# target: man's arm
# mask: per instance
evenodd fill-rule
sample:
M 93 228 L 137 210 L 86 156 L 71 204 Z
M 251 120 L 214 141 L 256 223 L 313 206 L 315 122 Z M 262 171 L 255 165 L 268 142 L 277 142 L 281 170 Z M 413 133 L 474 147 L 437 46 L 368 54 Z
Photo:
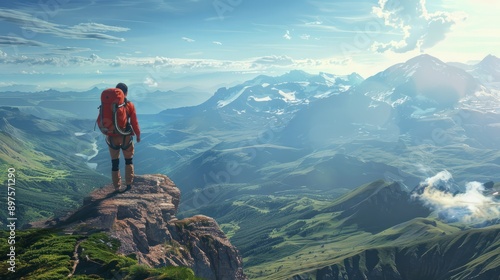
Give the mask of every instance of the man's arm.
M 130 119 L 130 123 L 136 136 L 136 141 L 139 142 L 141 141 L 140 134 L 140 127 L 138 121 L 134 104 L 132 102 L 128 102 L 127 105 L 129 107 Z

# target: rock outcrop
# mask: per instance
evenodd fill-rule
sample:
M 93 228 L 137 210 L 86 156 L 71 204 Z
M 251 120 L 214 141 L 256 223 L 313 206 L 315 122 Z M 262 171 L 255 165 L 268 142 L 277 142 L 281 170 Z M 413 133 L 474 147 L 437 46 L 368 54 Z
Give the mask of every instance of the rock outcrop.
M 247 279 L 243 272 L 241 258 L 236 248 L 231 244 L 214 219 L 206 216 L 200 215 L 180 220 L 175 218 L 180 200 L 180 191 L 166 175 L 144 175 L 136 176 L 134 185 L 131 189 L 123 193 L 113 193 L 112 184 L 96 190 L 84 200 L 83 206 L 77 211 L 66 218 L 59 221 L 47 222 L 32 226 L 39 227 L 51 226 L 62 227 L 65 231 L 82 234 L 98 231 L 106 231 L 111 236 L 121 241 L 120 252 L 126 255 L 134 254 L 139 262 L 153 267 L 170 266 L 183 266 L 191 268 L 197 276 L 206 279 Z

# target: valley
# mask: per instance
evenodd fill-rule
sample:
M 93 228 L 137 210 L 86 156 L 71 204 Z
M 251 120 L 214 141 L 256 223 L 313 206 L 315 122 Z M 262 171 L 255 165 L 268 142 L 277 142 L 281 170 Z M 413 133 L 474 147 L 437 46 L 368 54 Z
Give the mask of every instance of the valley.
M 260 76 L 236 86 L 220 88 L 210 97 L 197 105 L 165 109 L 149 114 L 139 114 L 143 140 L 136 145 L 135 165 L 137 174 L 166 174 L 183 192 L 178 214 L 180 218 L 201 214 L 213 217 L 243 256 L 244 273 L 251 279 L 357 279 L 364 276 L 370 279 L 465 279 L 475 274 L 480 279 L 491 279 L 500 273 L 500 258 L 494 253 L 500 245 L 498 219 L 489 219 L 467 224 L 460 217 L 487 210 L 500 214 L 499 197 L 492 194 L 500 190 L 500 113 L 496 105 L 500 103 L 500 87 L 493 81 L 485 82 L 488 69 L 500 69 L 500 59 L 490 56 L 466 70 L 427 55 L 422 55 L 391 67 L 365 79 L 355 73 L 345 76 L 322 73 L 314 75 L 297 70 L 278 77 Z M 82 119 L 70 105 L 80 99 L 74 94 L 69 94 L 70 103 L 34 106 L 46 98 L 16 99 L 14 93 L 0 94 L 0 100 L 7 97 L 10 103 L 0 108 L 0 138 L 0 164 L 3 169 L 13 166 L 20 170 L 21 191 L 19 199 L 25 209 L 24 222 L 50 217 L 78 206 L 85 195 L 109 182 L 110 161 L 103 138 L 93 130 L 93 114 L 87 109 Z M 418 188 L 430 187 L 438 198 L 471 197 L 469 182 L 476 182 L 481 186 L 470 203 L 480 206 L 449 206 L 419 195 Z M 88 101 L 97 98 L 98 91 L 94 90 L 84 98 Z M 63 195 L 66 199 L 57 199 L 57 212 L 47 205 L 56 203 L 56 195 Z M 445 180 L 436 176 L 444 171 L 452 175 Z M 455 220 L 445 219 L 443 213 L 453 213 Z M 152 101 L 142 102 L 144 112 Z

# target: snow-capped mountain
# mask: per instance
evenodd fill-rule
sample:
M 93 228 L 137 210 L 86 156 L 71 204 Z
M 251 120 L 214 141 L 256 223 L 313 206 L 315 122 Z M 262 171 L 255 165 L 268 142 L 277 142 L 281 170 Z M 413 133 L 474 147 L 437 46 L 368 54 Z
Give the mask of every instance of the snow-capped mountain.
M 303 146 L 312 141 L 314 146 L 324 146 L 340 140 L 347 141 L 354 139 L 374 139 L 388 141 L 398 140 L 403 134 L 407 138 L 422 141 L 432 137 L 436 129 L 446 132 L 446 136 L 438 142 L 444 144 L 452 141 L 463 143 L 468 138 L 459 136 L 464 129 L 473 133 L 477 132 L 474 126 L 461 127 L 467 122 L 462 113 L 467 110 L 466 116 L 476 116 L 471 110 L 478 111 L 478 118 L 487 120 L 481 115 L 485 112 L 491 112 L 494 116 L 483 123 L 492 127 L 497 127 L 497 112 L 489 107 L 499 104 L 496 94 L 486 88 L 468 72 L 429 55 L 420 55 L 405 62 L 394 65 L 365 80 L 357 74 L 339 76 L 323 73 L 313 75 L 300 71 L 292 71 L 279 77 L 260 76 L 233 87 L 221 88 L 207 101 L 197 106 L 165 111 L 160 114 L 162 121 L 170 117 L 180 121 L 175 124 L 178 129 L 188 127 L 192 128 L 240 131 L 260 130 L 269 125 L 281 128 L 283 143 L 290 146 Z M 489 145 L 479 138 L 474 140 Z
M 251 113 L 259 113 L 282 114 L 288 111 L 293 111 L 302 105 L 307 104 L 315 100 L 325 98 L 329 96 L 345 92 L 353 86 L 359 84 L 363 79 L 358 74 L 354 74 L 347 76 L 340 76 L 324 73 L 317 75 L 313 75 L 300 71 L 295 70 L 281 76 L 276 77 L 264 76 L 259 76 L 254 79 L 232 88 L 223 88 L 219 90 L 207 104 L 216 104 L 217 108 L 228 112 L 232 111 L 238 114 Z
M 500 90 L 500 59 L 492 55 L 488 55 L 469 72 L 482 83 L 488 86 L 490 85 L 495 86 Z
M 474 116 L 488 121 L 484 124 L 496 128 L 495 123 L 500 122 L 500 116 L 490 107 L 499 104 L 497 96 L 484 87 L 470 74 L 464 70 L 447 64 L 436 58 L 428 55 L 421 55 L 402 63 L 397 64 L 368 78 L 352 89 L 342 94 L 330 96 L 298 112 L 283 131 L 282 139 L 286 144 L 294 146 L 311 145 L 315 147 L 330 145 L 335 141 L 348 142 L 354 139 L 374 139 L 388 141 L 397 140 L 403 135 L 413 141 L 425 141 L 429 139 L 436 142 L 434 132 L 439 131 L 446 135 L 438 140 L 439 144 L 446 144 L 453 140 L 457 143 L 466 141 L 462 133 L 465 129 L 469 133 L 478 133 L 473 126 L 461 127 L 469 121 L 463 116 Z M 488 112 L 492 114 L 487 118 L 481 115 Z M 470 110 L 476 110 L 479 115 L 471 113 Z M 477 138 L 473 141 L 485 141 Z
M 362 77 L 355 73 L 345 76 L 341 76 L 325 73 L 314 75 L 298 70 L 276 77 L 262 75 L 237 86 L 220 88 L 209 100 L 197 106 L 183 109 L 181 114 L 195 115 L 207 122 L 211 118 L 211 126 L 225 125 L 248 126 L 256 125 L 261 126 L 263 121 L 279 119 L 280 123 L 287 122 L 298 111 L 316 101 L 335 95 L 342 94 L 363 81 Z M 172 111 L 167 110 L 161 114 L 172 115 Z
M 475 64 L 468 64 L 453 62 L 447 64 L 452 65 L 464 70 L 468 73 L 473 76 L 476 81 L 479 85 L 479 88 L 472 94 L 461 100 L 460 105 L 463 107 L 475 110 L 498 112 L 498 104 L 500 104 L 500 59 L 493 55 L 488 55 L 482 60 Z
M 397 64 L 373 76 L 366 79 L 365 82 L 358 87 L 358 91 L 368 96 L 377 101 L 382 101 L 387 103 L 394 107 L 405 105 L 405 109 L 414 108 L 412 114 L 417 115 L 438 109 L 449 108 L 453 108 L 459 101 L 472 95 L 480 87 L 471 75 L 462 69 L 447 64 L 436 58 L 429 55 L 421 55 L 411 59 L 404 63 Z

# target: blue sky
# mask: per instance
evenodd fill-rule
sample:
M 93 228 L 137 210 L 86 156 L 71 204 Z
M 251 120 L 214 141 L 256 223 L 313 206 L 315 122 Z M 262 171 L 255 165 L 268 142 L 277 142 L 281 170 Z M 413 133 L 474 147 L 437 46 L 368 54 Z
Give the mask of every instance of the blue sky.
M 114 85 L 119 81 L 140 85 L 149 90 L 178 88 L 186 86 L 210 88 L 245 80 L 259 74 L 278 75 L 293 69 L 300 69 L 313 74 L 324 72 L 335 74 L 359 73 L 366 78 L 394 64 L 423 53 L 433 55 L 444 61 L 468 62 L 480 60 L 489 54 L 500 56 L 500 17 L 496 14 L 500 7 L 499 0 L 438 0 L 434 1 L 416 0 L 327 1 L 323 0 L 284 1 L 280 0 L 167 0 L 126 1 L 38 0 L 34 1 L 3 1 L 0 5 L 0 86 L 30 84 L 42 89 L 57 88 L 87 89 L 95 85 Z

